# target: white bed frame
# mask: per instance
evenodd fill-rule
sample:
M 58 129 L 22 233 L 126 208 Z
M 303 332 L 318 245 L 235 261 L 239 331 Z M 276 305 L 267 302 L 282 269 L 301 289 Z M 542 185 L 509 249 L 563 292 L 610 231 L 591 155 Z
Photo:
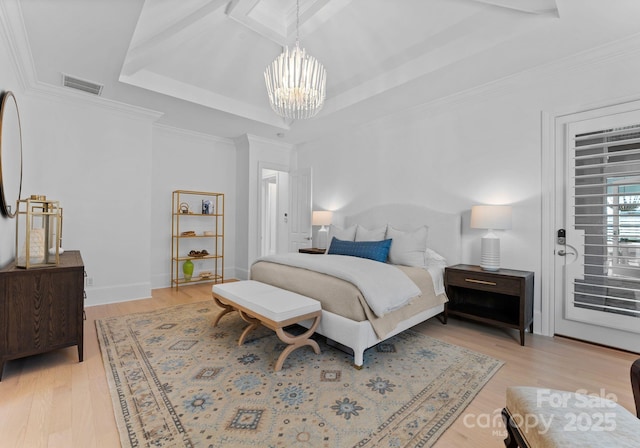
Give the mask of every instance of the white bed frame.
M 429 228 L 427 246 L 445 257 L 448 265 L 460 264 L 461 252 L 461 216 L 440 212 L 420 206 L 412 205 L 393 204 L 375 207 L 346 218 L 344 223 L 347 227 L 354 224 L 359 224 L 368 229 L 373 229 L 382 227 L 388 224 L 400 230 L 411 230 L 426 224 Z M 316 332 L 339 344 L 353 350 L 355 368 L 359 368 L 363 366 L 365 350 L 385 340 L 379 339 L 368 321 L 358 322 L 324 310 Z M 393 331 L 384 338 L 387 339 L 426 320 L 439 314 L 444 311 L 444 305 L 440 305 L 415 315 L 399 323 Z M 300 323 L 308 329 L 311 324 L 311 320 Z

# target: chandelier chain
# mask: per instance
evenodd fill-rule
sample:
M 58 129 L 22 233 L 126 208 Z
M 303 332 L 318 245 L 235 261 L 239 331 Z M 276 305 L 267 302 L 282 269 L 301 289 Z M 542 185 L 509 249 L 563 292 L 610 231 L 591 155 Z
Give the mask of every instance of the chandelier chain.
M 299 17 L 300 13 L 299 8 L 299 0 L 296 0 L 296 43 L 298 46 L 299 42 Z

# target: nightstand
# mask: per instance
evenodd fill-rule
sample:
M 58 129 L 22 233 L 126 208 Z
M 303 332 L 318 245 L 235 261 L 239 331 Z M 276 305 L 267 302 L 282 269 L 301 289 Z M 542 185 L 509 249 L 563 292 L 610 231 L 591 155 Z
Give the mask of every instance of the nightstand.
M 511 328 L 519 330 L 521 346 L 525 341 L 524 330 L 528 326 L 530 332 L 533 332 L 533 307 L 534 273 L 529 271 L 523 271 L 503 269 L 496 271 L 484 271 L 479 266 L 471 265 L 456 265 L 445 268 L 445 286 L 449 301 L 445 307 L 445 320 L 449 315 L 457 316 L 497 326 Z
M 314 248 L 300 248 L 299 251 L 299 253 L 313 254 L 324 254 L 326 251 L 326 249 Z

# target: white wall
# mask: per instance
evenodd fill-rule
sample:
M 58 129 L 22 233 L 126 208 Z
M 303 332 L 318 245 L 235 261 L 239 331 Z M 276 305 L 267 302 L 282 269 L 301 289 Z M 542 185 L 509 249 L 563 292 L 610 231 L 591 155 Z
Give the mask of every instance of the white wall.
M 627 54 L 591 59 L 584 54 L 556 65 L 518 75 L 464 94 L 379 120 L 343 133 L 302 145 L 298 152 L 298 168 L 313 166 L 314 209 L 336 210 L 345 216 L 377 204 L 394 203 L 422 204 L 439 210 L 463 214 L 463 261 L 478 264 L 482 231 L 469 229 L 469 211 L 473 204 L 513 204 L 513 229 L 502 233 L 502 267 L 534 271 L 536 275 L 536 331 L 540 330 L 541 296 L 541 169 L 541 115 L 543 111 L 555 114 L 586 109 L 596 104 L 613 103 L 638 95 L 637 80 L 640 69 L 640 59 Z
M 232 141 L 153 125 L 158 114 L 132 109 L 125 105 L 109 104 L 35 92 L 18 96 L 22 121 L 24 166 L 23 197 L 32 194 L 45 194 L 48 198 L 59 201 L 64 210 L 63 233 L 63 248 L 81 250 L 88 278 L 92 279 L 93 286 L 86 286 L 88 305 L 150 297 L 151 289 L 170 285 L 171 211 L 171 192 L 179 188 L 225 193 L 225 276 L 234 277 L 235 229 L 235 149 Z M 15 220 L 1 219 L 4 262 L 14 258 Z
M 157 288 L 170 286 L 171 252 L 171 193 L 176 190 L 186 190 L 225 193 L 225 278 L 233 278 L 235 274 L 236 202 L 235 157 L 235 147 L 233 141 L 156 125 L 153 130 L 152 171 L 151 188 L 152 192 L 150 236 L 151 240 L 151 276 L 152 288 Z M 198 264 L 196 260 L 196 271 L 200 271 Z
M 80 249 L 88 276 L 93 280 L 93 286 L 87 288 L 87 305 L 146 297 L 150 297 L 150 257 L 151 163 L 152 123 L 155 117 L 144 112 L 62 96 L 31 92 L 22 98 L 20 104 L 22 121 L 24 166 L 23 197 L 33 194 L 44 194 L 50 199 L 59 201 L 63 211 L 62 245 L 65 250 Z
M 15 258 L 15 219 L 10 219 L 0 215 L 0 266 L 4 266 Z M 23 90 L 21 86 L 13 64 L 1 62 L 0 65 L 0 92 L 12 91 L 15 94 L 19 110 L 21 113 L 21 103 L 23 95 Z M 0 32 L 0 61 L 12 61 L 5 40 Z

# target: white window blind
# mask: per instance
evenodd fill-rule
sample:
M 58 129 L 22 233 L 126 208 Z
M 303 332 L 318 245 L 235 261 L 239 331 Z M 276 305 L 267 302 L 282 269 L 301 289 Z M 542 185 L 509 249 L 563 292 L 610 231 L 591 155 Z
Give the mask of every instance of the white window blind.
M 584 248 L 583 278 L 574 280 L 573 305 L 578 307 L 631 316 L 640 317 L 640 124 L 621 128 L 609 129 L 577 135 L 574 139 L 573 157 L 575 191 L 573 208 L 574 228 L 584 232 Z

